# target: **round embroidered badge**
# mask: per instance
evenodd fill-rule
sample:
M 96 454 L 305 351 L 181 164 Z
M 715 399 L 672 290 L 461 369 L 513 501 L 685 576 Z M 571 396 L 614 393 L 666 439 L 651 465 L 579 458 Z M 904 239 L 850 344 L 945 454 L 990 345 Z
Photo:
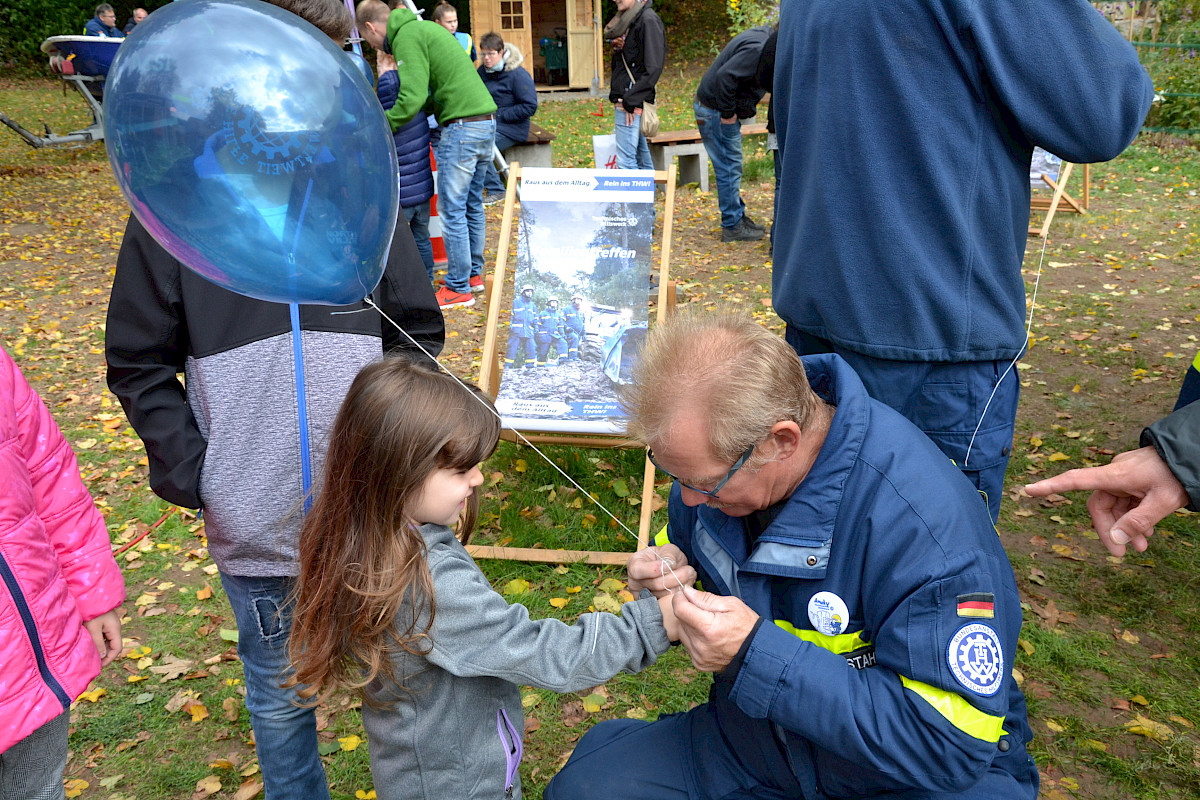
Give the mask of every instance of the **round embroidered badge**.
M 985 696 L 995 695 L 1003 683 L 1003 668 L 1004 664 L 1001 645 L 997 634 L 990 626 L 980 623 L 972 623 L 964 626 L 957 631 L 949 643 L 947 654 L 949 668 L 958 682 L 970 691 Z

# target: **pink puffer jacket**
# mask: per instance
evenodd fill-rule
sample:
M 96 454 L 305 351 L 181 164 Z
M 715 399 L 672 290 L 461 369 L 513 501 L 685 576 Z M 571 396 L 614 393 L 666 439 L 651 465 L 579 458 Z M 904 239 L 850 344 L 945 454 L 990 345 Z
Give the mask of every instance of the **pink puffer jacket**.
M 0 641 L 4 641 L 4 654 L 0 659 L 0 753 L 64 711 L 99 672 L 100 656 L 83 622 L 112 610 L 125 601 L 123 578 L 113 556 L 105 524 L 81 480 L 75 456 L 45 406 L 8 354 L 0 347 Z

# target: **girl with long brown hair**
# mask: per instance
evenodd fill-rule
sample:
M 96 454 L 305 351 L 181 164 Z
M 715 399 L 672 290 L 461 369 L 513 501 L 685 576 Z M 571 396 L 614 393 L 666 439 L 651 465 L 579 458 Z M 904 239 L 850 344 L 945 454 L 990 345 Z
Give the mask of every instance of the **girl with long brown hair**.
M 621 615 L 586 613 L 570 626 L 557 619 L 531 620 L 526 607 L 509 603 L 494 590 L 463 547 L 473 528 L 482 476 L 479 465 L 496 447 L 501 426 L 493 406 L 482 394 L 429 367 L 395 357 L 370 364 L 355 378 L 330 434 L 322 488 L 305 521 L 300 542 L 301 561 L 290 646 L 296 681 L 312 696 L 343 686 L 359 689 L 364 695 L 363 722 L 368 735 L 375 788 L 378 798 L 520 798 L 518 771 L 524 720 L 517 683 L 568 693 L 600 683 L 622 670 L 636 672 L 654 662 L 670 643 L 662 622 L 671 600 L 646 597 L 624 605 Z

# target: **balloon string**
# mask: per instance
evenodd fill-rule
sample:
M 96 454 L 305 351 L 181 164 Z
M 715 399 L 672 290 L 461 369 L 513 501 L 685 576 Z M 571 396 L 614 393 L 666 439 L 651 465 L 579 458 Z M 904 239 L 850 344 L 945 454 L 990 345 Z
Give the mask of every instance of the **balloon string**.
M 656 549 L 650 549 L 651 553 L 660 559 L 660 575 L 664 580 L 665 583 L 666 572 L 670 572 L 671 576 L 675 579 L 681 590 L 684 588 L 681 580 L 672 568 L 674 559 L 662 556 Z
M 369 295 L 363 300 L 397 329 L 413 345 L 436 364 L 438 368 L 451 377 L 494 416 L 503 423 L 503 419 L 489 402 L 475 392 L 428 351 L 395 321 L 388 316 Z M 571 484 L 589 498 L 591 502 L 627 532 L 637 538 L 637 534 L 599 501 L 596 497 L 574 479 L 521 433 L 513 429 L 514 435 L 523 443 L 535 452 Z M 332 312 L 336 313 L 358 313 L 356 312 Z
M 973 444 L 991 403 L 1004 379 L 1014 368 L 1021 357 L 1027 350 L 1029 346 L 1032 323 L 1044 260 L 1048 237 L 1043 237 L 1043 245 L 1035 278 L 1035 283 L 1031 297 L 1025 340 L 1017 354 L 1008 365 L 990 394 L 970 439 L 964 460 L 963 466 L 968 467 Z

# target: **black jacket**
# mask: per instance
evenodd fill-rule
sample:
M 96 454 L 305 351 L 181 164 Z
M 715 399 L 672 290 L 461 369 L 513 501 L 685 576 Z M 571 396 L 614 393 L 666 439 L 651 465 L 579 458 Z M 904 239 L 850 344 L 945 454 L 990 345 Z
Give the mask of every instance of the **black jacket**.
M 1145 429 L 1140 436 L 1140 446 L 1153 446 L 1175 476 L 1181 483 L 1188 494 L 1191 502 L 1188 508 L 1194 511 L 1200 511 L 1200 400 L 1179 409 Z
M 771 133 L 775 133 L 774 106 L 774 95 L 773 82 L 778 35 L 777 27 L 771 33 L 762 48 L 757 68 L 757 80 L 760 87 L 771 95 L 768 107 L 767 130 Z
M 318 486 L 326 436 L 349 384 L 362 366 L 386 352 L 419 350 L 363 301 L 350 306 L 299 305 L 302 358 L 296 359 L 288 305 L 250 298 L 219 287 L 175 260 L 132 215 L 119 253 L 108 312 L 105 343 L 109 385 L 146 448 L 152 490 L 171 504 L 204 509 L 210 551 L 222 570 L 240 576 L 296 575 L 302 455 L 308 447 L 314 486 Z M 442 350 L 445 325 L 408 226 L 397 224 L 384 274 L 371 298 L 434 356 Z M 309 437 L 300 436 L 295 364 L 302 362 Z
M 664 24 L 652 8 L 652 0 L 645 0 L 643 9 L 626 33 L 622 50 L 613 51 L 611 65 L 610 102 L 621 101 L 625 109 L 631 111 L 647 103 L 655 102 L 655 86 L 663 70 L 666 46 Z M 634 80 L 630 82 L 630 73 Z
M 696 100 L 705 107 L 717 111 L 724 117 L 736 116 L 740 119 L 747 119 L 755 116 L 757 103 L 765 95 L 765 89 L 759 84 L 758 73 L 760 57 L 771 32 L 770 26 L 759 26 L 741 32 L 729 42 L 703 76 L 696 91 Z

